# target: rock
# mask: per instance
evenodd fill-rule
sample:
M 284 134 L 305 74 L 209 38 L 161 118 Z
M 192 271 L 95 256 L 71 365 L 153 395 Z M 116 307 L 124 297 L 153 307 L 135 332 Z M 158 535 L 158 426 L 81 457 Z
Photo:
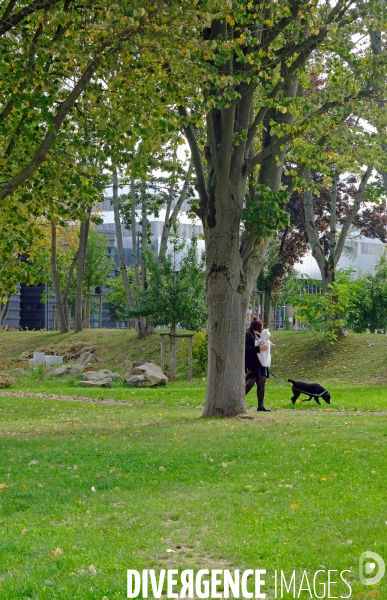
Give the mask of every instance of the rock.
M 88 352 L 86 353 L 92 354 L 96 351 L 96 347 L 86 346 L 77 351 L 72 353 L 71 358 L 77 358 L 81 356 L 82 354 Z
M 117 380 L 121 381 L 124 379 L 117 373 L 112 372 L 108 369 L 101 369 L 103 370 L 95 371 L 89 371 L 84 374 L 84 378 L 89 381 L 97 381 L 102 379 L 109 378 L 113 380 Z
M 150 362 L 152 361 L 149 361 L 145 359 L 140 359 L 142 360 L 135 361 L 132 363 L 132 367 L 136 367 L 141 366 L 145 364 L 155 364 Z
M 33 362 L 39 364 L 45 364 L 45 356 L 44 352 L 35 352 L 34 350 L 33 357 Z
M 45 372 L 46 377 L 47 376 L 61 376 L 68 375 L 72 367 L 71 365 L 67 364 L 56 368 L 52 367 L 47 368 Z
M 31 356 L 31 352 L 29 351 L 23 351 L 18 358 L 19 361 L 23 361 L 28 360 Z
M 45 355 L 45 362 L 46 366 L 50 366 L 54 365 L 63 364 L 63 356 L 47 355 Z
M 68 373 L 70 375 L 77 375 L 82 374 L 87 367 L 83 365 L 77 364 L 68 365 L 70 366 L 70 369 Z
M 124 375 L 124 383 L 138 387 L 151 387 L 159 385 L 165 385 L 168 380 L 164 373 L 162 372 L 161 368 L 153 363 L 147 362 L 139 366 L 136 366 Z
M 75 364 L 78 364 L 87 365 L 99 363 L 100 361 L 101 360 L 94 355 L 88 352 L 83 352 L 79 357 Z
M 112 380 L 109 378 L 104 378 L 106 379 L 101 379 L 97 381 L 80 381 L 78 385 L 81 387 L 94 388 L 111 388 L 113 384 L 112 385 Z
M 0 373 L 0 389 L 9 388 L 14 382 L 15 384 L 15 379 L 5 373 Z

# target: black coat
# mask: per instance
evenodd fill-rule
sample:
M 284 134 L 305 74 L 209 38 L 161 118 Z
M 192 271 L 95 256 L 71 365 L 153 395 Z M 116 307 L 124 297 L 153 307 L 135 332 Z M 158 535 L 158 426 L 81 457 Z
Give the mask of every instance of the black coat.
M 267 367 L 263 367 L 259 361 L 257 354 L 260 350 L 259 346 L 255 346 L 256 336 L 251 330 L 247 330 L 245 340 L 245 368 L 246 376 L 253 378 L 257 378 L 261 376 L 269 377 L 269 372 Z

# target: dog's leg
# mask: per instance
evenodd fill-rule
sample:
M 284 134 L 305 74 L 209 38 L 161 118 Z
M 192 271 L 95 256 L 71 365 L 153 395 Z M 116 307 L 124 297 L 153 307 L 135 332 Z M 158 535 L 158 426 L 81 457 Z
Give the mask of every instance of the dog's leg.
M 321 406 L 321 404 L 318 397 L 313 398 L 315 399 L 316 403 L 320 406 Z
M 295 391 L 293 391 L 293 398 L 292 396 L 291 400 L 294 405 L 295 403 L 299 396 L 300 396 L 301 392 Z
M 312 398 L 312 396 L 310 396 L 307 398 L 302 399 L 303 403 L 305 401 L 310 401 Z

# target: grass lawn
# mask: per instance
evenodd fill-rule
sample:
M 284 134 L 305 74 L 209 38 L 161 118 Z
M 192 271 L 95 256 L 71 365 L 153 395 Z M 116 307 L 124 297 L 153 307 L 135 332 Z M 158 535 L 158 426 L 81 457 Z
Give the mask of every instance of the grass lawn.
M 368 549 L 387 557 L 387 474 L 386 453 L 387 433 L 385 417 L 364 414 L 342 415 L 313 408 L 256 415 L 254 420 L 199 419 L 204 382 L 198 382 L 188 392 L 187 385 L 179 383 L 143 397 L 145 405 L 106 405 L 43 399 L 0 398 L 0 597 L 6 599 L 117 599 L 126 598 L 126 570 L 152 568 L 267 569 L 265 590 L 269 599 L 274 598 L 274 569 L 283 570 L 288 577 L 295 568 L 299 581 L 303 568 L 312 576 L 319 569 L 352 569 L 347 578 L 351 585 L 353 598 L 387 598 L 386 579 L 369 588 L 359 582 L 357 567 L 360 554 Z M 280 386 L 273 385 L 268 394 L 274 408 L 283 396 Z M 333 585 L 330 596 L 348 595 L 348 586 Z M 337 389 L 338 402 L 349 406 L 344 389 Z M 136 390 L 135 398 L 140 401 L 143 390 Z M 373 390 L 365 390 L 371 403 Z M 123 394 L 123 388 L 106 392 Z M 298 597 L 311 598 L 306 590 Z M 187 401 L 181 407 L 182 393 Z
M 318 581 L 327 582 L 329 570 L 337 570 L 330 579 L 340 581 L 340 571 L 352 570 L 344 575 L 352 590 L 351 598 L 387 600 L 387 576 L 373 587 L 359 581 L 358 564 L 361 553 L 372 550 L 387 560 L 387 425 L 387 336 L 369 334 L 348 336 L 329 351 L 313 334 L 278 332 L 274 333 L 273 371 L 285 380 L 289 377 L 321 382 L 332 393 L 332 405 L 304 402 L 291 406 L 291 387 L 272 378 L 268 381 L 266 403 L 273 412 L 261 415 L 253 411 L 257 400 L 252 390 L 247 398 L 251 419 L 200 419 L 205 393 L 205 378 L 198 373 L 194 382 L 186 383 L 187 353 L 183 343 L 178 351 L 178 381 L 163 388 L 147 389 L 128 388 L 117 382 L 112 389 L 92 390 L 78 387 L 79 377 L 62 380 L 46 378 L 39 369 L 19 376 L 12 388 L 0 392 L 0 600 L 67 600 L 109 600 L 126 598 L 126 571 L 149 569 L 266 569 L 266 598 L 274 599 L 274 571 L 284 571 L 288 585 L 294 569 L 297 573 L 295 594 L 278 594 L 277 598 L 349 597 L 347 584 L 333 584 L 329 596 L 319 584 L 314 594 L 299 589 L 304 568 L 312 585 L 315 571 L 323 570 Z M 63 349 L 76 338 L 96 346 L 101 366 L 124 373 L 135 359 L 144 358 L 159 362 L 159 342 L 157 334 L 146 340 L 135 340 L 133 331 L 88 331 L 76 335 L 47 332 L 1 333 L 0 358 L 0 370 L 11 370 L 19 365 L 15 359 L 23 350 Z

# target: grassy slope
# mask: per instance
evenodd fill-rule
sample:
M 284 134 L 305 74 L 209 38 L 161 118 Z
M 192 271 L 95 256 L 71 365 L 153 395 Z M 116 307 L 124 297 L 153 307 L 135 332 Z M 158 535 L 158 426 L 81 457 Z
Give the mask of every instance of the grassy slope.
M 352 334 L 341 340 L 332 349 L 327 349 L 315 334 L 306 332 L 273 332 L 272 340 L 278 345 L 273 350 L 272 368 L 275 373 L 285 380 L 289 377 L 296 379 L 357 385 L 387 385 L 387 336 L 371 334 Z M 0 361 L 12 357 L 16 357 L 24 350 L 47 350 L 53 348 L 64 349 L 75 340 L 85 341 L 97 348 L 96 354 L 102 359 L 104 366 L 114 367 L 123 372 L 129 367 L 131 361 L 145 358 L 160 364 L 160 342 L 158 332 L 144 340 L 136 340 L 134 330 L 86 330 L 76 335 L 72 333 L 63 335 L 56 332 L 0 332 Z M 178 376 L 185 379 L 188 368 L 187 346 L 185 341 L 178 340 Z

